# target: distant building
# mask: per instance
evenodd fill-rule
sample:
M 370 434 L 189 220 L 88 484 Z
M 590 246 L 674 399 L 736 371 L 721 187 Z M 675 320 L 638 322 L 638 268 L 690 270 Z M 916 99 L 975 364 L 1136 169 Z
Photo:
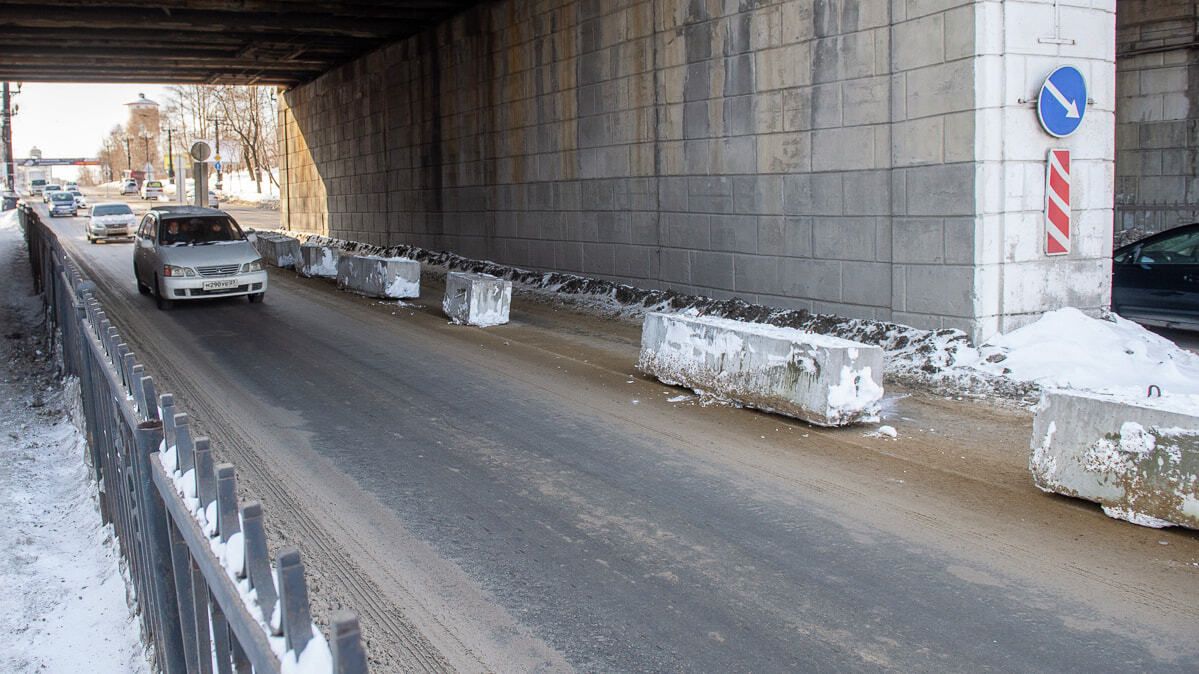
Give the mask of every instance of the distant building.
M 146 98 L 144 93 L 138 93 L 139 99 L 126 104 L 129 110 L 128 120 L 125 127 L 130 149 L 133 167 L 139 170 L 145 170 L 148 176 L 161 172 L 162 164 L 158 149 L 159 113 L 159 104 Z

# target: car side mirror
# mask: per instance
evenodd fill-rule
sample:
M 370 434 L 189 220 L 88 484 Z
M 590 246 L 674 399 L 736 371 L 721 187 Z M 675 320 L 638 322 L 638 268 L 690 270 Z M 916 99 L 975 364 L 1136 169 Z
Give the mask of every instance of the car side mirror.
M 246 239 L 251 245 L 256 245 L 258 238 L 255 232 L 250 232 L 246 234 Z
M 142 248 L 153 248 L 153 240 L 143 238 L 138 240 L 138 246 Z

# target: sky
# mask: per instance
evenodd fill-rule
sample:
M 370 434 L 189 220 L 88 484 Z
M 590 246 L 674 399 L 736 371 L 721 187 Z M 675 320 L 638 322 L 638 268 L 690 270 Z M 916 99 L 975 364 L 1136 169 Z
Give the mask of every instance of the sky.
M 15 159 L 28 157 L 30 149 L 35 146 L 42 150 L 44 157 L 96 157 L 104 138 L 113 127 L 124 123 L 128 117 L 127 103 L 137 100 L 140 93 L 162 105 L 166 103 L 169 94 L 164 86 L 148 84 L 83 84 L 23 83 L 21 92 L 12 99 L 20 107 L 13 119 L 13 146 Z

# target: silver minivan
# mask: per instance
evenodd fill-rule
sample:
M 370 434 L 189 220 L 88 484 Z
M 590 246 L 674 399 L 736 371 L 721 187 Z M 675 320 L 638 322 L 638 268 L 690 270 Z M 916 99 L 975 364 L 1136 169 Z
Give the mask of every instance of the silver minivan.
M 169 309 L 174 301 L 247 295 L 250 302 L 261 302 L 267 287 L 267 275 L 261 258 L 252 243 L 233 218 L 220 210 L 190 206 L 162 206 L 150 210 L 141 220 L 135 237 L 134 254 L 134 273 L 139 292 L 154 295 L 159 309 Z

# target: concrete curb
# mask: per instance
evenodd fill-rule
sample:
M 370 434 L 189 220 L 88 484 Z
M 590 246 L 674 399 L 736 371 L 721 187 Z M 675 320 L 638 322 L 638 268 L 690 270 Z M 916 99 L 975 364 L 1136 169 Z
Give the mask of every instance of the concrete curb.
M 1059 390 L 1045 391 L 1035 416 L 1029 464 L 1036 485 L 1042 490 L 1098 502 L 1109 516 L 1152 527 L 1176 525 L 1199 530 L 1199 417 L 1158 407 L 1113 399 L 1099 394 Z
M 448 272 L 446 276 L 443 310 L 454 323 L 486 327 L 508 323 L 509 318 L 512 290 L 512 282 L 485 274 L 463 272 Z
M 370 296 L 395 299 L 420 297 L 420 276 L 421 266 L 419 262 L 404 258 L 387 258 L 376 256 L 359 256 L 342 254 L 339 258 L 337 265 L 337 282 L 339 287 Z
M 839 426 L 857 422 L 876 421 L 883 392 L 882 381 L 884 354 L 880 347 L 788 328 L 716 318 L 654 313 L 645 316 L 638 368 L 666 383 L 729 399 L 743 405 L 795 417 L 820 426 Z

